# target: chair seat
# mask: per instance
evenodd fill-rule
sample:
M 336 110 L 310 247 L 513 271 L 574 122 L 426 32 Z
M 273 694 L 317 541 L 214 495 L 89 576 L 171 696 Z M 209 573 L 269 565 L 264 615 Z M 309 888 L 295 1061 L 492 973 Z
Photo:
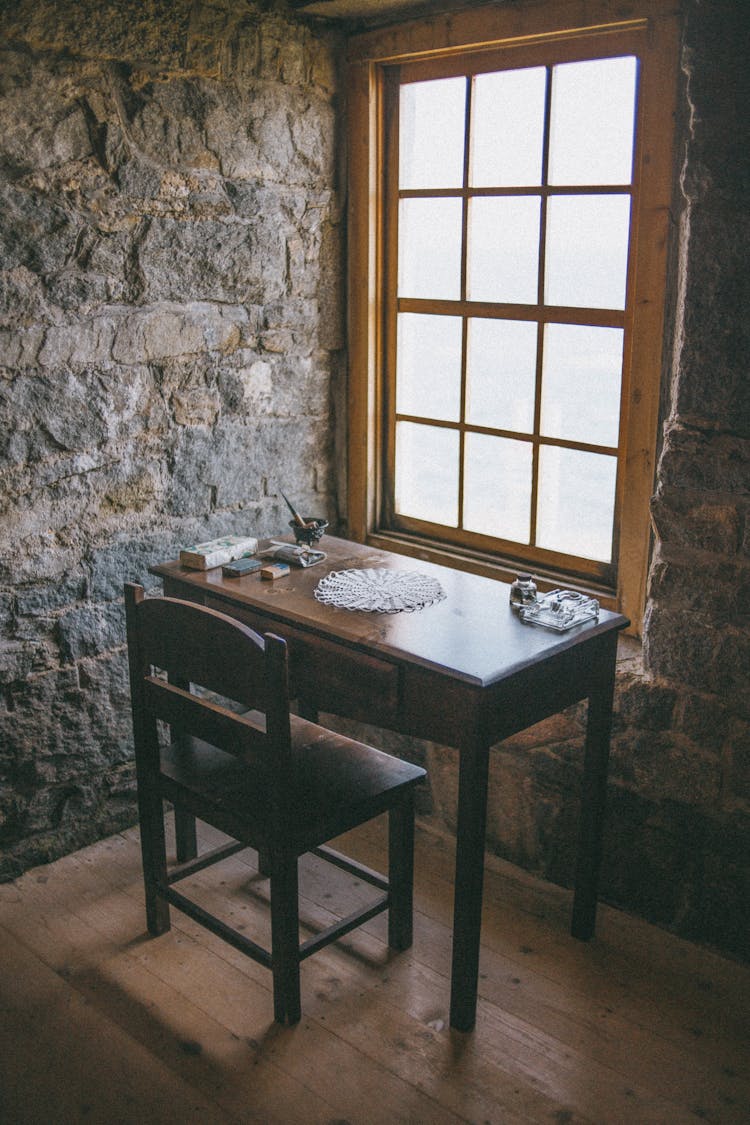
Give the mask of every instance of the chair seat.
M 421 781 L 426 770 L 298 717 L 292 716 L 292 748 L 295 766 L 283 800 L 288 813 L 286 848 L 299 855 L 389 808 L 397 791 Z M 190 806 L 192 796 L 199 805 L 212 804 L 216 824 L 235 838 L 257 848 L 266 848 L 272 837 L 272 814 L 266 786 L 259 784 L 258 772 L 249 770 L 242 760 L 195 737 L 163 747 L 161 754 L 161 772 L 163 796 Z M 252 711 L 245 718 L 256 719 Z M 262 716 L 256 716 L 261 727 Z

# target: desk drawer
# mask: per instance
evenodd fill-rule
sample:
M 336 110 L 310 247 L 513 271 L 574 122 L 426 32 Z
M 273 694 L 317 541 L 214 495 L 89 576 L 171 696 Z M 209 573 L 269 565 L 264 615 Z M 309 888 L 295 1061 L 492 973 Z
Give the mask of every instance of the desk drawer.
M 207 595 L 205 606 L 234 617 L 259 633 L 272 632 L 286 639 L 289 648 L 291 693 L 313 704 L 321 711 L 327 711 L 357 720 L 391 725 L 397 718 L 399 707 L 399 666 L 313 635 L 284 623 L 276 623 L 253 610 Z

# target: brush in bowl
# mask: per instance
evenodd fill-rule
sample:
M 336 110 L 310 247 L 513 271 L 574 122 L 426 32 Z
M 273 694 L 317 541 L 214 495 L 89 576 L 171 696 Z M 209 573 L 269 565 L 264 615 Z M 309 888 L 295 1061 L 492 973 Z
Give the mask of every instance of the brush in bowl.
M 305 517 L 305 526 L 301 526 L 294 520 L 289 521 L 297 543 L 311 546 L 319 542 L 328 526 L 328 521 L 322 518 L 309 517 Z

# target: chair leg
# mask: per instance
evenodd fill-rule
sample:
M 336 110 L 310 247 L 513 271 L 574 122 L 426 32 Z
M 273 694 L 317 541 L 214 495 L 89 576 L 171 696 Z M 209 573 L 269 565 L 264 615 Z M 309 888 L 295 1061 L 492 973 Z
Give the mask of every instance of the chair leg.
M 301 1017 L 299 943 L 298 898 L 298 880 L 297 857 L 275 857 L 271 858 L 270 895 L 271 899 L 272 947 L 272 965 L 275 1020 L 282 1024 L 295 1024 Z
M 193 814 L 175 805 L 174 811 L 176 854 L 177 862 L 182 863 L 194 859 L 197 855 L 196 819 Z
M 145 796 L 139 791 L 139 812 L 141 847 L 145 890 L 147 929 L 154 936 L 167 932 L 170 928 L 169 904 L 159 891 L 167 887 L 167 860 L 165 839 L 163 805 L 160 797 L 152 792 Z
M 414 858 L 414 793 L 410 788 L 399 804 L 389 809 L 389 890 L 388 935 L 389 947 L 395 950 L 405 950 L 411 946 L 413 937 L 413 880 Z

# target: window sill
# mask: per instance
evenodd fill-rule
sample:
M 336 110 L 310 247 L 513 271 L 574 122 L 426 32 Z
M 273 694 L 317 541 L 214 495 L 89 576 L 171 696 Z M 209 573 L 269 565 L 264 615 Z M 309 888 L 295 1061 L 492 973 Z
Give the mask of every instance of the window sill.
M 365 539 L 366 543 L 374 547 L 505 582 L 510 582 L 519 574 L 529 569 L 520 563 L 506 560 L 393 532 L 376 531 L 368 534 Z M 567 575 L 544 572 L 535 569 L 534 574 L 540 590 L 545 591 L 558 587 L 575 590 L 597 598 L 603 608 L 617 612 L 615 593 L 611 587 L 604 587 L 588 581 L 577 580 Z

